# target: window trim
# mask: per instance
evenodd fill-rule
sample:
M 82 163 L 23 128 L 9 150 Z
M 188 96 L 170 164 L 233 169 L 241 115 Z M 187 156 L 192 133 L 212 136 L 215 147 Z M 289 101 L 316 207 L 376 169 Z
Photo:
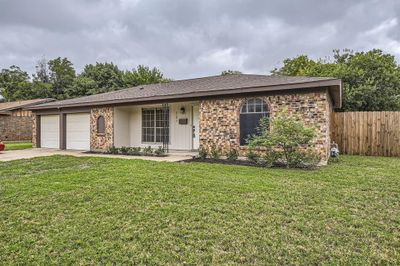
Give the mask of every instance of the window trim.
M 266 101 L 265 102 L 262 98 L 258 98 L 254 97 L 256 98 L 249 98 L 247 99 L 241 104 L 240 109 L 240 114 L 249 114 L 258 113 L 269 114 L 269 107 Z M 257 106 L 257 104 L 261 104 L 261 111 L 256 111 L 256 108 L 254 108 L 254 111 L 249 111 L 249 101 L 251 100 L 256 101 L 252 103 L 255 106 Z M 243 108 L 244 107 L 246 107 L 246 111 L 244 113 Z M 255 102 L 258 100 L 259 102 Z
M 156 120 L 157 122 L 157 110 L 161 110 L 164 108 L 160 107 L 150 107 L 148 108 L 141 108 L 141 144 L 146 144 L 148 145 L 155 144 L 159 145 L 164 143 L 162 141 L 157 143 L 157 129 L 163 128 L 161 127 L 157 127 Z M 154 123 L 153 127 L 144 127 L 143 124 L 144 123 L 143 116 L 143 111 L 146 111 L 144 110 L 149 110 L 153 111 L 153 118 Z M 154 132 L 153 137 L 154 141 L 144 141 L 144 137 L 143 130 L 145 128 L 153 128 Z M 171 109 L 167 108 L 168 116 L 168 143 L 169 145 L 171 140 L 170 133 L 170 110 Z

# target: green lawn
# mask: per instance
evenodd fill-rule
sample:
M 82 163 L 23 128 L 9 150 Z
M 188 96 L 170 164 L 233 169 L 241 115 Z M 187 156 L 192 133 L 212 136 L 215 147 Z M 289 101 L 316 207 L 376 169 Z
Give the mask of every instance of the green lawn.
M 202 264 L 339 264 L 354 265 L 377 264 L 400 264 L 400 158 L 393 158 L 343 156 L 341 163 L 328 166 L 316 171 L 272 169 L 199 163 L 160 163 L 147 161 L 98 158 L 77 158 L 65 156 L 48 157 L 0 163 L 0 261 L 4 264 Z
M 32 148 L 32 143 L 30 142 L 4 142 L 5 146 L 5 150 L 19 150 Z

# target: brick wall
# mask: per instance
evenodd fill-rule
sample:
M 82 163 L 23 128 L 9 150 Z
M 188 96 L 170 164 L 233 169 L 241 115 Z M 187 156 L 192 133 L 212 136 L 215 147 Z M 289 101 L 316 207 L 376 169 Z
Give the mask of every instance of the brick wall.
M 32 112 L 27 110 L 23 110 L 19 109 L 20 110 L 16 110 L 11 113 L 11 116 L 19 116 L 17 117 L 24 116 L 31 116 L 32 114 Z
M 4 115 L 0 115 L 0 140 L 11 141 L 30 141 L 32 138 L 32 116 L 20 116 Z
M 90 147 L 91 151 L 106 151 L 114 145 L 114 107 L 106 107 L 104 108 L 94 108 L 91 110 L 90 121 Z M 105 119 L 105 134 L 97 134 L 97 120 L 99 116 L 103 116 Z
M 214 145 L 218 146 L 224 154 L 231 148 L 239 149 L 241 155 L 244 156 L 247 152 L 245 147 L 240 147 L 240 108 L 247 98 L 241 97 L 227 98 L 204 100 L 200 101 L 200 145 L 208 150 Z M 320 154 L 324 160 L 328 159 L 330 142 L 330 104 L 329 93 L 324 89 L 311 92 L 282 94 L 263 96 L 257 96 L 265 101 L 269 107 L 271 120 L 275 113 L 280 110 L 286 109 L 291 113 L 298 113 L 302 114 L 306 125 L 315 127 L 317 135 L 314 142 L 315 151 Z

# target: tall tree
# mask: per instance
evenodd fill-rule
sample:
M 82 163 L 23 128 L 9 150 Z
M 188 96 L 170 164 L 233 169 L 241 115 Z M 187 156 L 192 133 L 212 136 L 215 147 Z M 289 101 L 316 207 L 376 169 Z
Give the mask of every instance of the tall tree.
M 49 67 L 49 63 L 46 59 L 45 57 L 44 57 L 37 61 L 37 63 L 35 67 L 36 71 L 37 72 L 32 75 L 32 98 L 64 98 L 62 97 L 58 97 L 54 93 L 53 89 L 53 85 L 51 82 L 50 72 Z
M 96 84 L 96 91 L 92 91 L 92 94 L 107 92 L 112 91 L 116 89 L 124 87 L 123 75 L 123 71 L 120 70 L 117 66 L 112 63 L 101 63 L 97 62 L 95 65 L 91 64 L 86 65 L 80 76 L 93 80 Z
M 92 95 L 98 93 L 99 89 L 97 84 L 93 79 L 80 75 L 74 80 L 74 81 L 71 87 L 70 86 L 67 92 L 68 98 L 72 98 L 77 97 Z
M 39 81 L 34 80 L 31 84 L 31 91 L 30 98 L 57 98 L 53 91 L 53 85 L 50 83 Z
M 50 75 L 48 67 L 48 63 L 44 56 L 43 58 L 37 61 L 36 67 L 35 65 L 36 73 L 32 75 L 34 81 L 38 81 L 46 83 L 50 83 Z
M 7 69 L 3 69 L 0 73 L 0 94 L 8 101 L 13 101 L 23 99 L 32 99 L 31 93 L 31 89 L 32 89 L 28 73 L 22 70 L 17 66 L 14 65 Z
M 19 100 L 37 98 L 50 98 L 63 99 L 91 95 L 115 90 L 123 88 L 153 83 L 166 82 L 171 80 L 164 78 L 163 73 L 157 68 L 151 68 L 147 66 L 141 65 L 129 71 L 121 71 L 117 66 L 112 63 L 99 63 L 86 65 L 81 74 L 76 75 L 73 65 L 67 58 L 58 57 L 47 62 L 45 58 L 40 59 L 36 65 L 36 71 L 32 76 L 32 81 L 27 72 L 23 71 L 18 66 L 12 66 L 8 69 L 3 69 L 0 74 L 0 95 L 3 95 L 6 100 Z
M 123 76 L 124 86 L 127 87 L 137 86 L 140 85 L 158 83 L 171 81 L 168 79 L 164 78 L 162 73 L 159 69 L 155 67 L 151 69 L 148 66 L 140 65 L 135 69 L 131 71 L 125 71 Z
M 50 73 L 50 81 L 52 84 L 54 97 L 58 99 L 63 99 L 67 97 L 67 92 L 68 88 L 72 85 L 75 78 L 76 77 L 72 62 L 65 58 L 58 57 L 48 62 L 48 65 Z
M 272 70 L 272 74 L 295 76 L 310 76 L 333 77 L 341 78 L 343 82 L 343 111 L 385 111 L 400 110 L 400 68 L 397 64 L 393 55 L 383 53 L 381 50 L 375 49 L 365 52 L 355 52 L 348 50 L 341 52 L 338 50 L 334 50 L 333 61 L 321 60 L 311 60 L 305 54 L 294 58 L 285 59 L 281 68 Z

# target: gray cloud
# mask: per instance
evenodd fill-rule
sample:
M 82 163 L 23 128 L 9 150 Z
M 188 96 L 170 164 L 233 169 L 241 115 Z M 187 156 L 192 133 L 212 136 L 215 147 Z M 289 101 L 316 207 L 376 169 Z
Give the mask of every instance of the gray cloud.
M 334 48 L 348 48 L 356 50 L 379 48 L 400 58 L 400 3 L 396 0 L 324 0 L 283 1 L 241 0 L 200 1 L 180 0 L 170 1 L 158 0 L 71 0 L 65 1 L 43 0 L 0 0 L 0 68 L 16 64 L 29 72 L 33 72 L 36 61 L 44 56 L 49 59 L 60 56 L 66 56 L 72 61 L 79 72 L 85 64 L 100 61 L 111 61 L 123 68 L 129 69 L 141 64 L 159 67 L 168 76 L 176 79 L 218 74 L 225 69 L 236 69 L 248 73 L 267 73 L 275 67 L 279 66 L 283 59 L 301 54 L 307 54 L 314 58 L 329 56 Z

